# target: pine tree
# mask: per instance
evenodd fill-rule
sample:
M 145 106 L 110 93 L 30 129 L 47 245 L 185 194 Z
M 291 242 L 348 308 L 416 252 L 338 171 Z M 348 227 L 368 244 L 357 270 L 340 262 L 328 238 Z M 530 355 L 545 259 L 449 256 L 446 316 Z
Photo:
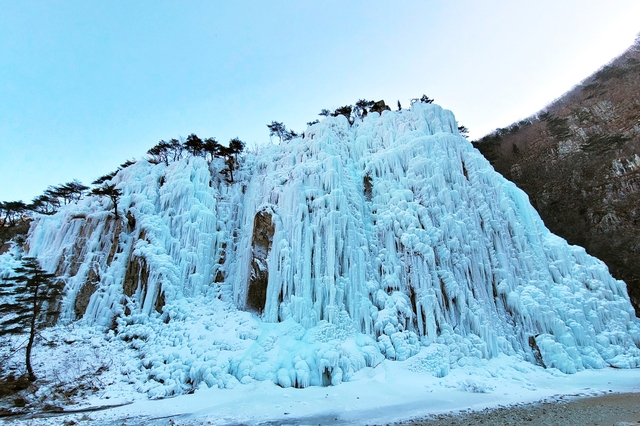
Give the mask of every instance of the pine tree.
M 75 181 L 70 182 L 56 186 L 50 186 L 44 191 L 44 195 L 50 198 L 56 198 L 63 201 L 65 205 L 70 203 L 79 201 L 85 191 L 90 189 L 77 180 L 73 180 Z
M 245 146 L 245 143 L 240 140 L 238 137 L 231 139 L 229 143 L 229 148 L 233 154 L 235 158 L 235 159 L 237 163 L 237 155 L 243 151 Z
M 164 162 L 168 166 L 169 153 L 171 149 L 171 144 L 161 139 L 156 145 L 147 151 L 147 154 L 152 157 L 148 160 L 153 163 L 157 163 Z
M 0 202 L 0 214 L 5 215 L 0 224 L 0 226 L 15 226 L 17 221 L 20 221 L 23 213 L 26 211 L 28 206 L 22 201 L 13 201 L 9 202 Z
M 114 211 L 116 220 L 120 219 L 119 218 L 118 207 L 118 203 L 119 199 L 122 194 L 122 190 L 115 188 L 115 184 L 106 184 L 106 183 L 101 186 L 93 189 L 91 192 L 92 195 L 102 196 L 106 196 L 110 198 L 113 204 Z
M 245 144 L 238 138 L 234 138 L 230 140 L 228 148 L 220 144 L 218 155 L 224 158 L 225 163 L 228 167 L 219 172 L 228 176 L 226 180 L 230 183 L 234 183 L 233 171 L 237 169 L 238 165 L 238 155 L 244 148 Z
M 267 125 L 269 129 L 269 137 L 276 136 L 279 138 L 281 143 L 285 138 L 287 135 L 287 130 L 285 125 L 281 122 L 272 121 L 272 123 Z
M 421 98 L 415 98 L 411 99 L 411 103 L 414 104 L 412 103 L 420 102 L 430 104 L 434 102 L 434 99 L 430 98 L 426 95 L 422 94 Z
M 120 169 L 124 169 L 136 163 L 136 160 L 134 159 L 132 160 L 127 160 L 120 165 L 119 168 Z
M 173 155 L 173 161 L 179 161 L 182 157 L 182 153 L 184 148 L 180 141 L 177 139 L 173 138 L 168 142 L 170 146 L 169 153 L 170 151 Z
M 357 117 L 360 118 L 364 118 L 368 114 L 369 110 L 375 103 L 376 102 L 364 99 L 361 99 L 356 102 L 354 110 Z
M 207 138 L 204 140 L 203 147 L 204 152 L 209 154 L 210 155 L 210 159 L 212 162 L 214 157 L 219 155 L 221 145 L 219 144 L 215 138 L 211 137 L 212 138 Z
M 291 130 L 285 130 L 284 134 L 283 135 L 283 139 L 284 141 L 288 141 L 298 136 L 298 135 L 295 131 Z
M 29 337 L 26 349 L 25 362 L 30 382 L 36 380 L 31 363 L 31 353 L 37 330 L 44 323 L 42 314 L 45 307 L 51 308 L 59 299 L 62 293 L 64 283 L 54 279 L 54 274 L 50 274 L 41 269 L 36 259 L 31 257 L 24 257 L 21 261 L 22 265 L 15 270 L 16 276 L 5 278 L 0 284 L 0 297 L 7 302 L 0 304 L 0 335 L 29 333 Z
M 469 131 L 467 127 L 463 125 L 458 125 L 458 131 L 461 136 L 468 139 L 468 135 Z
M 354 107 L 350 105 L 346 105 L 336 109 L 331 115 L 336 118 L 338 115 L 342 115 L 346 117 L 350 124 L 353 124 L 353 119 L 351 115 L 353 108 Z
M 194 156 L 201 156 L 204 152 L 204 142 L 196 135 L 192 133 L 187 138 L 184 144 L 185 149 Z
M 430 104 L 434 102 L 434 99 L 430 98 L 427 96 L 423 94 L 423 95 L 420 99 L 421 102 Z
M 47 195 L 43 194 L 32 200 L 31 204 L 27 205 L 28 209 L 41 214 L 50 215 L 54 214 L 58 209 L 60 207 L 60 203 L 58 199 Z
M 233 171 L 235 168 L 235 160 L 233 154 L 233 149 L 225 146 L 221 144 L 218 153 L 219 156 L 224 158 L 224 161 L 228 168 L 220 170 L 220 173 L 227 176 L 227 182 L 232 183 L 234 180 L 233 175 Z
M 101 185 L 107 182 L 112 180 L 115 175 L 117 174 L 118 170 L 115 171 L 107 174 L 106 174 L 95 180 L 90 184 L 95 185 Z
M 65 202 L 65 203 L 76 202 L 80 200 L 84 194 L 85 191 L 89 189 L 89 187 L 84 185 L 77 179 L 62 185 L 58 187 Z

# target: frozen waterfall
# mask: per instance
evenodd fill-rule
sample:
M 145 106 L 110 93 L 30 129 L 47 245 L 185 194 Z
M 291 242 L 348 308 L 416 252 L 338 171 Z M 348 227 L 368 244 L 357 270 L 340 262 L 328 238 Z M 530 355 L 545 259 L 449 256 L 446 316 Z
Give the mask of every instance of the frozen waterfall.
M 306 129 L 302 137 L 244 154 L 232 184 L 219 177 L 223 161 L 191 157 L 165 165 L 141 161 L 118 172 L 113 181 L 123 191 L 120 221 L 116 222 L 106 202 L 90 196 L 50 217 L 39 217 L 29 233 L 28 252 L 65 279 L 67 291 L 60 320 L 115 330 L 140 350 L 145 381 L 140 388 L 156 397 L 180 392 L 201 385 L 227 387 L 253 380 L 271 380 L 283 386 L 329 385 L 348 380 L 361 368 L 378 364 L 382 359 L 405 360 L 427 349 L 429 368 L 439 378 L 468 358 L 490 358 L 503 354 L 571 373 L 587 368 L 639 366 L 640 329 L 623 282 L 613 279 L 603 263 L 548 231 L 522 191 L 499 175 L 473 146 L 458 134 L 454 114 L 435 105 L 417 102 L 407 111 L 372 113 L 351 125 L 344 116 L 330 117 Z

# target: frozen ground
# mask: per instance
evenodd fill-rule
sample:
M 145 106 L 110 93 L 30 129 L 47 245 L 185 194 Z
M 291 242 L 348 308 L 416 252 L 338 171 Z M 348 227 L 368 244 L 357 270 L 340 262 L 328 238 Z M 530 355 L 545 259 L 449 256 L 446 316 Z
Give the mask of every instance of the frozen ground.
M 630 426 L 640 424 L 640 393 L 609 393 L 609 394 L 592 397 L 577 396 L 561 397 L 534 403 L 521 404 L 495 408 L 487 408 L 480 411 L 467 410 L 453 414 L 441 414 L 395 423 L 396 426 L 462 426 L 473 425 L 494 426 L 514 425 L 543 426 L 553 425 L 572 426 L 598 425 Z

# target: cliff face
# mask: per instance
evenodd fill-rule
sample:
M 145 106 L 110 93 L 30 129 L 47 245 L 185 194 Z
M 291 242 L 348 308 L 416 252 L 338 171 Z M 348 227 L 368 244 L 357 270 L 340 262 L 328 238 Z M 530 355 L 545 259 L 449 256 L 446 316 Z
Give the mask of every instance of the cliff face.
M 202 385 L 228 387 L 257 380 L 270 380 L 284 387 L 335 384 L 351 379 L 357 370 L 388 360 L 405 360 L 421 352 L 419 369 L 441 377 L 457 366 L 507 354 L 568 373 L 587 368 L 640 366 L 640 329 L 622 282 L 612 279 L 603 263 L 549 232 L 521 190 L 498 174 L 458 131 L 453 114 L 436 105 L 415 103 L 410 110 L 375 112 L 351 125 L 344 116 L 329 117 L 307 129 L 302 137 L 244 154 L 231 184 L 219 176 L 224 164 L 194 157 L 164 165 L 141 161 L 118 172 L 112 181 L 122 192 L 120 218 L 115 220 L 108 200 L 88 197 L 54 215 L 36 219 L 29 233 L 27 252 L 67 282 L 60 321 L 114 331 L 140 353 L 139 389 L 155 397 L 184 392 Z
M 640 86 L 640 44 L 636 43 L 632 48 L 556 101 L 536 116 L 495 132 L 475 142 L 475 146 L 488 158 L 496 170 L 524 190 L 550 230 L 575 244 L 585 247 L 589 253 L 605 261 L 614 277 L 625 280 L 636 314 L 640 314 L 640 205 Z
M 29 230 L 30 222 L 26 221 L 18 224 L 12 227 L 0 226 L 0 254 L 6 253 L 10 249 L 11 245 L 11 240 L 21 236 L 26 237 Z

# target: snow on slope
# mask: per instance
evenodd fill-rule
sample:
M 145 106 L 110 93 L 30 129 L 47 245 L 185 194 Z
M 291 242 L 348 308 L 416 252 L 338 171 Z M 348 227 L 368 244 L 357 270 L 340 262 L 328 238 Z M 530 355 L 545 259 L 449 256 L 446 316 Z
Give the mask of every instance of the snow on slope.
M 220 179 L 221 160 L 190 158 L 164 165 L 141 161 L 120 171 L 113 180 L 123 192 L 120 221 L 115 222 L 107 201 L 90 196 L 50 217 L 40 217 L 29 233 L 28 252 L 68 282 L 60 322 L 113 331 L 140 354 L 134 374 L 137 389 L 157 398 L 203 387 L 227 387 L 267 380 L 284 387 L 335 385 L 353 379 L 358 371 L 387 359 L 403 361 L 413 357 L 416 370 L 443 378 L 459 366 L 504 355 L 572 373 L 588 368 L 637 367 L 640 362 L 640 330 L 623 283 L 612 278 L 603 263 L 548 231 L 522 191 L 499 175 L 457 130 L 454 114 L 435 105 L 414 103 L 411 110 L 370 114 L 351 126 L 344 116 L 329 117 L 307 129 L 303 137 L 244 154 L 233 184 Z

